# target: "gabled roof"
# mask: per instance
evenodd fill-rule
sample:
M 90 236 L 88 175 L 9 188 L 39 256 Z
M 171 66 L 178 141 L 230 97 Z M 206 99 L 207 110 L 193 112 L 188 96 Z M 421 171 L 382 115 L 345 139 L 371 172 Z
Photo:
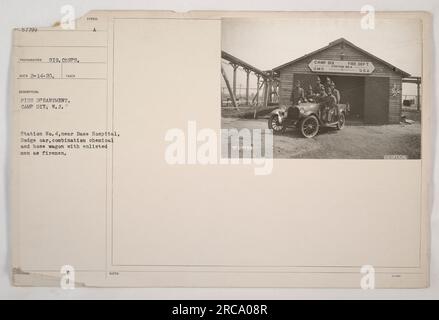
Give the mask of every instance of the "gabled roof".
M 366 51 L 355 45 L 351 42 L 343 38 L 338 39 L 332 42 L 328 45 L 324 47 L 314 51 L 299 58 L 279 66 L 273 69 L 273 71 L 278 71 L 283 68 L 298 62 L 304 59 L 326 50 L 335 46 L 341 43 L 343 43 L 348 45 L 367 56 L 382 63 L 391 69 L 395 72 L 400 73 L 404 77 L 410 77 L 410 74 L 396 67 L 385 61 Z

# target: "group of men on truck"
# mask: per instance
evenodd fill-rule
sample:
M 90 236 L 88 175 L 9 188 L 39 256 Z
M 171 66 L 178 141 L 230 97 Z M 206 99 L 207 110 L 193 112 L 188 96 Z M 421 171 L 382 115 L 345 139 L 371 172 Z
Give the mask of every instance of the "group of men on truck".
M 339 91 L 336 87 L 335 83 L 328 76 L 325 82 L 326 83 L 322 84 L 320 77 L 317 77 L 315 86 L 310 85 L 306 91 L 302 88 L 302 84 L 300 80 L 297 80 L 294 88 L 292 92 L 291 99 L 293 105 L 297 105 L 303 102 L 315 102 L 320 104 L 321 117 L 324 121 L 331 122 L 334 115 L 337 116 L 338 110 L 337 106 L 340 102 L 341 96 Z

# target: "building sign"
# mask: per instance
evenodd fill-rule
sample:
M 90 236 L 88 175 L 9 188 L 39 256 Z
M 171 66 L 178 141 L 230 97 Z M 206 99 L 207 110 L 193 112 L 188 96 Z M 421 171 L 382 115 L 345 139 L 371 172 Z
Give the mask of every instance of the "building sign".
M 340 61 L 334 60 L 322 60 L 316 59 L 311 61 L 309 65 L 310 69 L 314 72 L 337 73 L 347 73 L 366 74 L 370 74 L 374 71 L 375 67 L 371 62 L 363 61 L 350 61 L 338 60 Z

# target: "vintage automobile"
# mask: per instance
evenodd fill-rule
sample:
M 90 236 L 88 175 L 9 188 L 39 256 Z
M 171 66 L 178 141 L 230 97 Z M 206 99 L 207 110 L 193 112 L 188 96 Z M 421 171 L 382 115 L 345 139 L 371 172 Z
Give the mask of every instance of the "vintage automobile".
M 269 128 L 272 129 L 274 134 L 281 134 L 285 132 L 288 127 L 296 127 L 304 137 L 311 138 L 318 134 L 321 127 L 334 128 L 340 130 L 345 126 L 346 116 L 349 109 L 349 104 L 337 104 L 338 113 L 334 112 L 328 116 L 322 109 L 320 104 L 315 102 L 304 102 L 294 106 L 283 106 L 273 111 L 270 116 L 268 124 Z M 327 118 L 331 119 L 327 122 Z

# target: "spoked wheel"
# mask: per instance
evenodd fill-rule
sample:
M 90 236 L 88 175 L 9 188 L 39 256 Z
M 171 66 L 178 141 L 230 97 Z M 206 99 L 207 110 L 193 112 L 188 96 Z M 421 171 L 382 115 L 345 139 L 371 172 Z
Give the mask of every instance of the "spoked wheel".
M 341 113 L 339 117 L 339 120 L 337 125 L 337 129 L 340 130 L 344 128 L 345 124 L 345 114 L 343 113 Z
M 270 117 L 268 125 L 270 129 L 272 129 L 274 134 L 280 134 L 285 132 L 286 128 L 284 125 L 279 122 L 279 119 L 277 114 L 274 114 Z
M 319 128 L 319 123 L 318 119 L 314 116 L 309 116 L 302 120 L 300 124 L 300 130 L 302 135 L 307 138 L 311 138 L 318 134 Z

